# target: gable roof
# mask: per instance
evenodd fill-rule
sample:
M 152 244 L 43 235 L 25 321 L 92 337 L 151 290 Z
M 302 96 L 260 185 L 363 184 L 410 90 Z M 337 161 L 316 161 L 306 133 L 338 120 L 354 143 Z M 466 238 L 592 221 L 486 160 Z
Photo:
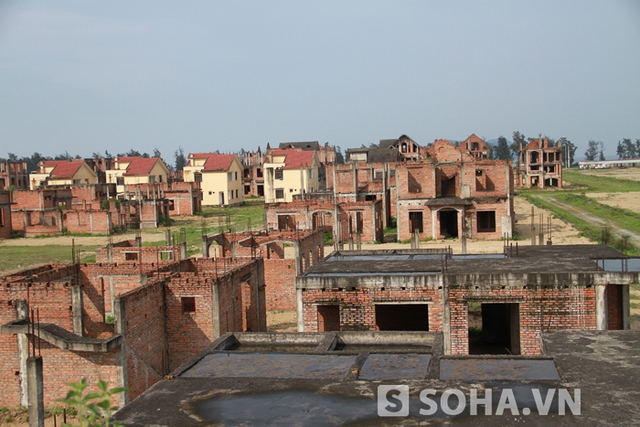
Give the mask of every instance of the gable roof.
M 189 160 L 186 166 L 194 166 L 192 161 L 198 159 L 205 159 L 202 171 L 205 172 L 224 171 L 228 171 L 230 168 L 236 155 L 234 154 L 205 153 L 191 153 L 189 156 Z
M 279 144 L 279 149 L 296 148 L 304 150 L 319 150 L 320 146 L 318 141 L 310 141 L 308 142 L 287 142 Z
M 43 161 L 43 167 L 49 167 L 53 166 L 53 170 L 49 173 L 51 178 L 60 179 L 72 179 L 82 166 L 84 162 L 82 161 L 69 161 L 63 160 L 61 161 Z
M 301 167 L 311 167 L 313 160 L 315 156 L 315 151 L 298 151 L 291 149 L 274 149 L 270 151 L 270 155 L 281 156 L 285 156 L 284 165 L 284 169 L 298 169 Z
M 147 158 L 136 156 L 132 156 L 130 157 L 118 157 L 118 163 L 130 163 L 127 167 L 125 175 L 149 175 L 156 164 L 160 159 L 158 158 Z

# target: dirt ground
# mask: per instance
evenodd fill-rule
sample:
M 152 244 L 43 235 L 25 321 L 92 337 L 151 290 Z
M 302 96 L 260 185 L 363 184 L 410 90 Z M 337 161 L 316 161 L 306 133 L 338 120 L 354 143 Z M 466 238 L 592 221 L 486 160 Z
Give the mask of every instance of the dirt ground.
M 608 205 L 613 207 L 622 208 L 636 212 L 640 211 L 640 192 L 627 192 L 625 193 L 585 193 L 586 196 L 595 200 L 600 203 Z
M 631 167 L 629 168 L 617 168 L 594 170 L 583 170 L 582 173 L 595 176 L 599 176 L 622 179 L 627 179 L 631 180 L 640 181 L 640 168 L 635 168 Z

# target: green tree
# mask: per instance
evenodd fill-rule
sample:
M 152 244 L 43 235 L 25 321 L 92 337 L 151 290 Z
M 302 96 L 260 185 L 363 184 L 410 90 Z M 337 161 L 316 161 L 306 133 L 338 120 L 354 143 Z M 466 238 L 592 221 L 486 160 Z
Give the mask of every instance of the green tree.
M 600 142 L 594 140 L 590 140 L 588 143 L 588 147 L 584 154 L 586 160 L 589 161 L 594 161 L 598 155 L 599 154 Z
M 175 165 L 175 170 L 178 171 L 182 171 L 186 164 L 187 164 L 187 160 L 184 154 L 184 150 L 181 146 L 175 151 L 174 155 Z
M 556 146 L 561 146 L 562 148 L 563 161 L 566 167 L 570 167 L 576 164 L 575 158 L 575 154 L 577 147 L 570 141 L 566 137 L 562 137 L 556 142 Z
M 497 145 L 496 146 L 494 155 L 495 159 L 502 160 L 507 160 L 511 159 L 511 153 L 509 145 L 507 139 L 501 135 L 498 139 Z
M 509 148 L 510 148 L 513 157 L 517 158 L 518 164 L 520 161 L 520 152 L 526 145 L 526 140 L 525 136 L 518 131 L 514 131 L 512 139 L 513 139 L 512 143 Z
M 344 164 L 345 160 L 340 146 L 336 146 L 336 163 L 339 164 Z

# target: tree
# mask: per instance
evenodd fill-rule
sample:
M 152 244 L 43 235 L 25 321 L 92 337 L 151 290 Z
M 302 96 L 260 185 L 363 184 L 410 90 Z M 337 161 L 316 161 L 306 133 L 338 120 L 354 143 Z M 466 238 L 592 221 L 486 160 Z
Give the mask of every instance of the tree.
M 524 148 L 526 144 L 526 140 L 525 136 L 518 131 L 514 131 L 513 134 L 513 141 L 509 148 L 510 148 L 513 157 L 517 158 L 519 164 L 520 160 L 520 151 Z
M 619 159 L 629 159 L 638 157 L 640 153 L 636 146 L 638 141 L 637 140 L 635 145 L 630 138 L 626 138 L 619 142 L 617 146 L 616 153 Z
M 154 148 L 153 152 L 153 156 L 158 158 L 162 158 L 161 153 L 158 148 Z
M 340 146 L 336 146 L 336 164 L 344 164 L 345 160 Z
M 562 148 L 563 162 L 564 160 L 565 167 L 571 167 L 576 164 L 575 158 L 575 154 L 577 147 L 570 141 L 566 137 L 562 137 L 556 142 L 556 146 L 561 146 Z
M 604 152 L 603 154 L 603 149 L 604 147 L 602 142 L 600 140 L 599 147 L 599 159 L 600 161 L 604 161 L 605 159 Z
M 505 137 L 501 135 L 498 139 L 497 145 L 495 149 L 494 158 L 500 160 L 507 160 L 511 159 L 511 155 L 510 148 L 507 141 Z
M 178 171 L 182 171 L 185 166 L 187 163 L 186 157 L 185 157 L 183 148 L 181 146 L 175 151 L 174 155 L 175 165 L 175 170 Z
M 588 143 L 588 147 L 584 154 L 586 160 L 589 161 L 594 161 L 599 153 L 600 142 L 594 140 L 590 140 Z

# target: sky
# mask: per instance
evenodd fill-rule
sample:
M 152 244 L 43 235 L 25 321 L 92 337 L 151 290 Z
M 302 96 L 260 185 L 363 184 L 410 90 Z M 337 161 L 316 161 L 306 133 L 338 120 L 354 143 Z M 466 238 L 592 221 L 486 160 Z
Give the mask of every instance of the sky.
M 347 149 L 405 135 L 424 146 L 438 139 L 463 140 L 472 133 L 489 140 L 518 131 L 529 137 L 544 135 L 557 139 L 564 136 L 578 146 L 577 157 L 582 158 L 589 140 L 603 141 L 607 158 L 614 158 L 616 145 L 622 138 L 640 139 L 640 0 L 468 1 L 378 1 L 374 0 L 306 1 L 130 1 L 0 0 L 0 158 L 10 152 L 22 157 L 38 152 L 48 157 L 65 152 L 89 158 L 93 153 L 159 150 L 170 164 L 177 148 L 182 146 L 185 152 L 235 152 L 295 141 L 317 141 Z

